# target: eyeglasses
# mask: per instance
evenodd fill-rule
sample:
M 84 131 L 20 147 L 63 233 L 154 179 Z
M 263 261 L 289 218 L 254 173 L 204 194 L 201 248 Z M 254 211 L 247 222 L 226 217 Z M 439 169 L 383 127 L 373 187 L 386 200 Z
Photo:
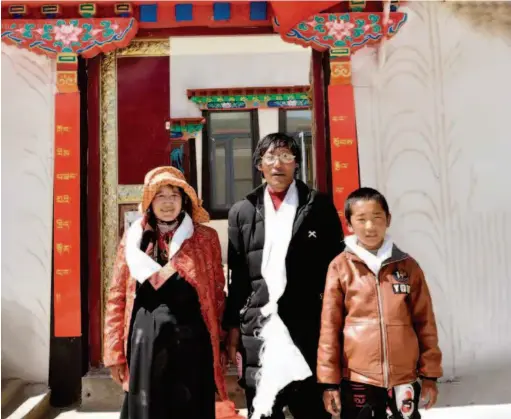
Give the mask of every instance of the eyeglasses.
M 282 153 L 277 155 L 271 154 L 265 154 L 262 158 L 263 163 L 267 165 L 272 165 L 276 164 L 279 159 L 282 164 L 289 164 L 291 163 L 295 160 L 296 156 L 290 153 Z

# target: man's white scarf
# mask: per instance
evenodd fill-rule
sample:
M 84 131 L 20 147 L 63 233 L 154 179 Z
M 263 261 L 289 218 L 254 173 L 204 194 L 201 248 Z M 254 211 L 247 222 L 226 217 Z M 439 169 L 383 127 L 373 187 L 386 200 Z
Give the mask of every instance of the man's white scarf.
M 288 191 L 278 211 L 275 209 L 267 188 L 264 194 L 265 224 L 265 239 L 261 272 L 267 286 L 269 295 L 269 302 L 260 310 L 263 316 L 268 317 L 258 337 L 263 340 L 263 345 L 260 355 L 260 362 L 261 368 L 257 379 L 256 394 L 253 403 L 254 412 L 251 419 L 259 419 L 263 416 L 270 416 L 277 394 L 289 384 L 294 381 L 301 381 L 311 376 L 312 372 L 299 349 L 294 345 L 288 330 L 278 314 L 278 302 L 285 290 L 287 284 L 286 267 L 286 257 L 291 237 L 298 204 L 298 192 L 294 181 Z
M 193 221 L 189 215 L 185 213 L 185 216 L 175 232 L 169 246 L 169 262 L 163 267 L 155 261 L 148 255 L 140 249 L 141 241 L 143 233 L 142 219 L 137 220 L 129 227 L 126 237 L 125 255 L 127 264 L 132 278 L 136 279 L 139 283 L 143 283 L 157 273 L 160 273 L 163 278 L 167 279 L 174 271 L 170 261 L 174 255 L 178 252 L 185 240 L 192 237 L 194 230 Z
M 392 256 L 393 246 L 393 242 L 389 235 L 386 236 L 382 245 L 376 255 L 370 252 L 359 245 L 355 235 L 352 235 L 345 238 L 345 243 L 346 247 L 361 259 L 374 274 L 377 277 L 383 263 Z

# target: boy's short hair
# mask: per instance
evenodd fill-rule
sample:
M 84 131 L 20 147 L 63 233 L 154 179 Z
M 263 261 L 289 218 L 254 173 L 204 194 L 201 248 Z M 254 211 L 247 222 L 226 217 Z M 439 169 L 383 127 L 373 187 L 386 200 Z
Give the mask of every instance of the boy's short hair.
M 368 201 L 373 200 L 379 203 L 388 218 L 390 214 L 389 206 L 386 199 L 383 194 L 376 190 L 372 188 L 366 187 L 362 187 L 352 192 L 348 197 L 345 202 L 344 210 L 345 214 L 346 221 L 351 225 L 351 221 L 350 221 L 352 213 L 351 208 L 354 203 L 361 200 Z
M 260 165 L 263 155 L 271 148 L 281 148 L 279 147 L 288 148 L 292 152 L 295 157 L 295 161 L 299 166 L 301 163 L 301 155 L 300 148 L 295 138 L 292 137 L 284 133 L 276 132 L 278 133 L 271 133 L 260 139 L 256 146 L 253 156 L 253 162 L 256 169 Z

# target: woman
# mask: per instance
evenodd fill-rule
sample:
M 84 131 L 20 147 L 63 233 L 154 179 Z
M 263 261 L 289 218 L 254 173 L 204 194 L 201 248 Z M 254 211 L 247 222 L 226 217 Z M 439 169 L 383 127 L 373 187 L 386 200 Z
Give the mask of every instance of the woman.
M 119 246 L 113 277 L 108 296 L 105 319 L 104 362 L 111 370 L 114 380 L 122 384 L 126 393 L 120 419 L 215 419 L 215 388 L 223 402 L 216 404 L 216 418 L 237 418 L 233 404 L 228 401 L 223 373 L 223 358 L 220 348 L 221 335 L 220 320 L 224 306 L 224 280 L 219 239 L 215 230 L 199 224 L 209 220 L 208 214 L 202 207 L 194 189 L 188 184 L 180 171 L 172 167 L 158 167 L 145 176 L 141 209 L 144 216 L 129 228 Z

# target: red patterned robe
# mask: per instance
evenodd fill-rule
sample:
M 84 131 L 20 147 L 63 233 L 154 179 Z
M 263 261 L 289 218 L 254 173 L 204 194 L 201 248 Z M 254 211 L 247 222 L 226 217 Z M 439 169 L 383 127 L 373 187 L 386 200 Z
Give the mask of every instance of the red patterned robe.
M 215 382 L 220 398 L 224 402 L 217 402 L 216 411 L 216 418 L 241 418 L 235 414 L 233 404 L 228 400 L 221 359 L 220 343 L 223 338 L 223 333 L 220 322 L 222 317 L 225 301 L 224 287 L 225 279 L 222 266 L 221 249 L 217 232 L 212 228 L 199 224 L 194 224 L 194 232 L 191 238 L 183 242 L 181 248 L 172 259 L 171 262 L 176 271 L 196 289 L 201 306 L 202 315 L 210 334 L 213 351 Z M 136 285 L 136 280 L 131 278 L 125 255 L 126 235 L 119 246 L 115 263 L 113 276 L 107 298 L 104 333 L 104 364 L 108 367 L 115 365 L 126 365 L 126 372 L 123 387 L 124 391 L 128 391 L 129 375 L 126 356 L 129 330 L 135 297 Z

